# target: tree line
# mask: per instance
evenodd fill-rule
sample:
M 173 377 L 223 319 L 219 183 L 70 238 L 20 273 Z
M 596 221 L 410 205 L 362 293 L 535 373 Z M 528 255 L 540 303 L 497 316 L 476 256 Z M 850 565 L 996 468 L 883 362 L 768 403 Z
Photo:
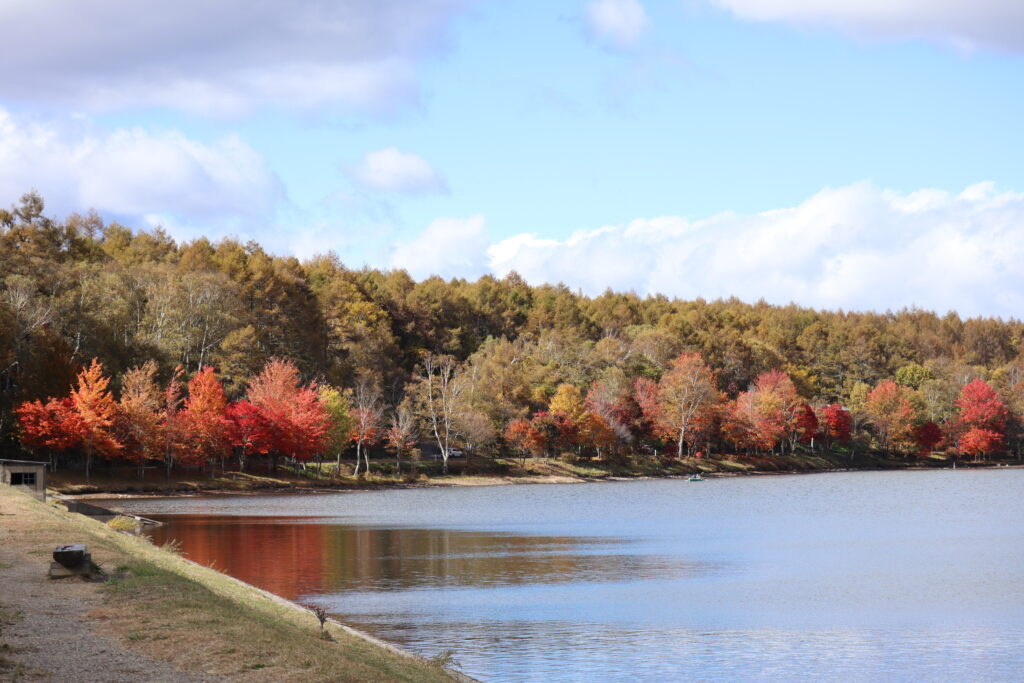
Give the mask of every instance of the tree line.
M 636 452 L 687 457 L 706 452 L 762 454 L 811 447 L 873 448 L 908 455 L 944 447 L 970 454 L 1020 453 L 1024 382 L 1021 321 L 941 315 L 914 309 L 883 313 L 828 311 L 736 301 L 690 301 L 612 292 L 589 298 L 560 285 L 529 286 L 519 277 L 414 281 L 403 271 L 346 268 L 334 253 L 301 260 L 271 255 L 254 242 L 196 240 L 178 244 L 161 230 L 133 230 L 91 214 L 48 219 L 40 196 L 30 193 L 0 215 L 0 449 L 11 452 L 46 438 L 52 451 L 147 460 L 205 463 L 255 455 L 321 458 L 351 450 L 365 468 L 368 448 L 381 446 L 392 427 L 408 436 L 394 450 L 408 452 L 415 440 L 432 441 L 444 456 L 455 448 L 481 453 L 614 458 Z M 295 421 L 291 434 L 270 429 L 271 414 L 268 371 L 278 392 L 286 381 L 305 397 L 307 422 Z M 92 424 L 111 423 L 94 432 L 76 423 L 92 410 Z M 108 395 L 104 410 L 87 408 L 94 395 Z M 47 436 L 33 424 L 69 424 Z

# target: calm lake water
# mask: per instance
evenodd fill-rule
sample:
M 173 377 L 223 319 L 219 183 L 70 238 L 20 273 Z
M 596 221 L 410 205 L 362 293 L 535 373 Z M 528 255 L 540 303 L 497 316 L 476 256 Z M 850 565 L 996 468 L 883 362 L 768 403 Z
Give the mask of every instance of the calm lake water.
M 960 470 L 747 477 L 692 483 L 683 480 L 400 490 L 353 493 L 117 501 L 120 507 L 168 522 L 155 533 L 157 542 L 177 538 L 188 557 L 304 604 L 321 604 L 344 621 L 428 656 L 451 648 L 467 673 L 489 681 L 574 681 L 771 679 L 914 680 L 1024 680 L 1024 470 Z

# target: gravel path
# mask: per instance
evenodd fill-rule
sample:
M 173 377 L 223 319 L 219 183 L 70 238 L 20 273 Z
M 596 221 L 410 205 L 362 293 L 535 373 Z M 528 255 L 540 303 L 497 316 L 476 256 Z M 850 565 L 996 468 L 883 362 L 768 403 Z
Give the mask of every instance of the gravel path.
M 126 649 L 117 642 L 97 631 L 100 620 L 89 614 L 103 603 L 96 584 L 76 578 L 53 580 L 48 578 L 49 556 L 24 554 L 16 549 L 0 547 L 0 612 L 6 618 L 2 629 L 2 640 L 11 648 L 0 653 L 21 667 L 0 669 L 0 680 L 89 681 L 131 682 L 150 681 L 208 681 L 219 679 L 186 674 L 175 670 L 167 664 Z

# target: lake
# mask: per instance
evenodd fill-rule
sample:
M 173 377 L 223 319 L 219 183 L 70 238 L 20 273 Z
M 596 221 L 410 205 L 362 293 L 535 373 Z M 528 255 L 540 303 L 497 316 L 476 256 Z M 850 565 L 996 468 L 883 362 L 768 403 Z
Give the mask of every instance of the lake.
M 450 648 L 466 673 L 488 681 L 761 680 L 1021 680 L 1024 674 L 1024 469 L 843 473 L 725 478 L 706 481 L 660 480 L 584 484 L 433 488 L 339 493 L 120 500 L 109 504 L 167 522 L 154 532 L 156 542 L 178 539 L 187 557 L 299 602 L 322 605 L 342 620 L 428 657 Z

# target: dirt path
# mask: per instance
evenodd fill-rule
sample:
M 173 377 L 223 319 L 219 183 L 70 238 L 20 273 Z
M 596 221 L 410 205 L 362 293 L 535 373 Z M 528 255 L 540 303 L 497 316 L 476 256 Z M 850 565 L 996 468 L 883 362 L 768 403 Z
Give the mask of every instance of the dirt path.
M 429 661 L 376 642 L 336 623 L 321 625 L 308 609 L 269 595 L 214 570 L 191 563 L 177 555 L 52 504 L 42 503 L 0 484 L 0 681 L 27 680 L 76 681 L 196 681 L 235 680 L 264 683 L 379 682 L 428 683 L 466 679 Z M 86 543 L 94 561 L 111 580 L 104 583 L 71 578 L 52 580 L 47 576 L 55 545 Z
M 97 631 L 103 626 L 101 619 L 92 613 L 104 602 L 98 592 L 99 585 L 76 578 L 53 580 L 47 578 L 49 563 L 48 548 L 27 550 L 11 526 L 13 515 L 0 516 L 0 612 L 2 641 L 7 647 L 0 651 L 0 680 L 93 681 L 199 681 L 216 679 L 178 672 L 168 664 L 127 649 L 114 640 Z

